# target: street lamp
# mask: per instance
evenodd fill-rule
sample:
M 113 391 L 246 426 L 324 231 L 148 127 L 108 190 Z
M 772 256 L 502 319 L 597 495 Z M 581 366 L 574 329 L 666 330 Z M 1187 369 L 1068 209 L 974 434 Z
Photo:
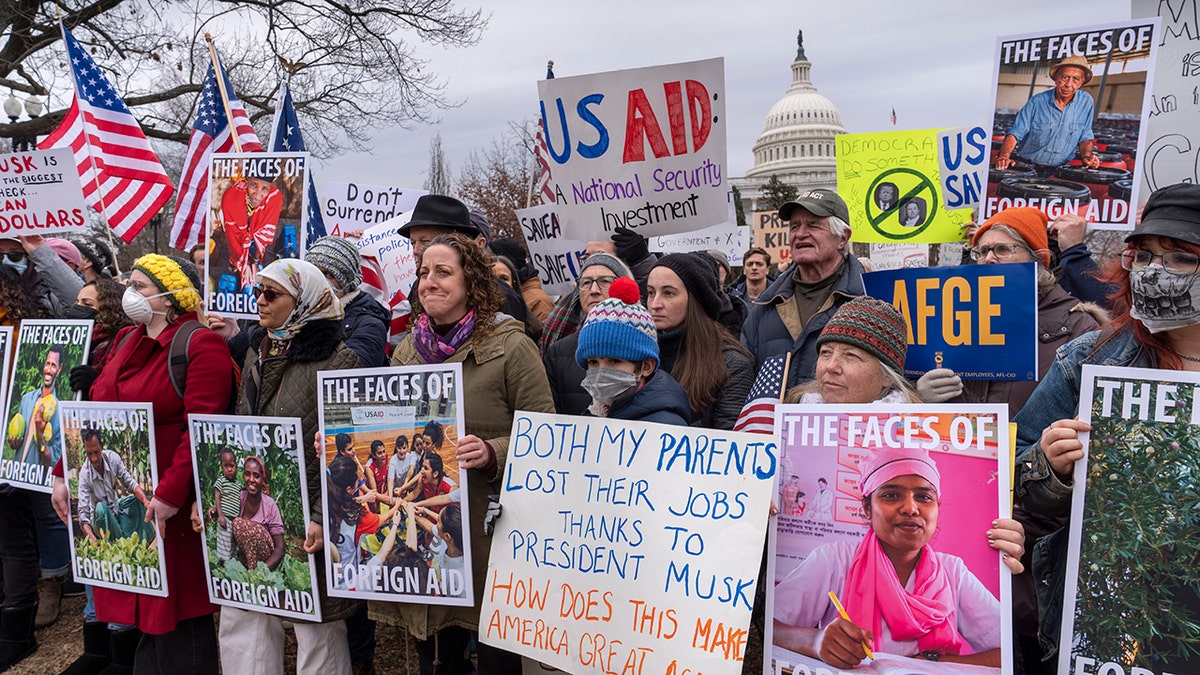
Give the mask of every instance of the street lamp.
M 36 96 L 32 96 L 24 102 L 24 106 L 14 93 L 10 92 L 10 96 L 5 100 L 3 106 L 5 114 L 13 124 L 17 122 L 23 108 L 30 120 L 36 120 L 44 110 L 44 106 Z M 35 133 L 34 135 L 16 136 L 12 138 L 12 148 L 14 152 L 29 151 L 36 149 L 37 137 Z

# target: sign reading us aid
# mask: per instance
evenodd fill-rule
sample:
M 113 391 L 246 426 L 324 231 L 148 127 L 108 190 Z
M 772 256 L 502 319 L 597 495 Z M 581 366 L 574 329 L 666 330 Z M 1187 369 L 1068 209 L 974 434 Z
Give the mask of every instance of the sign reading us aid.
M 616 228 L 630 228 L 647 237 L 705 229 L 727 221 L 726 195 L 729 189 L 726 153 L 724 59 L 717 59 L 544 80 L 538 83 L 541 118 L 545 130 L 559 217 L 567 238 L 584 241 L 608 240 Z
M 986 191 L 986 187 L 989 134 L 982 126 L 955 128 L 937 132 L 937 153 L 942 191 L 942 207 L 947 210 L 973 208 L 980 204 Z
M 906 376 L 915 377 L 935 368 L 949 368 L 965 379 L 998 380 L 1036 380 L 1038 371 L 1036 267 L 1034 263 L 1006 263 L 1002 264 L 900 269 L 863 274 L 863 281 L 867 294 L 893 304 L 906 319 L 908 348 L 904 366 Z

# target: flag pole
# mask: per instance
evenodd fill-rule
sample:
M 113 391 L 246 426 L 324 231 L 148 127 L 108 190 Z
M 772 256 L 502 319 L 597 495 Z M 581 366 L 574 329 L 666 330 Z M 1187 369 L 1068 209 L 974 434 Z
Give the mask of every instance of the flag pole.
M 113 253 L 113 264 L 119 276 L 121 272 L 116 253 L 117 249 L 111 226 L 107 217 L 104 194 L 99 183 L 95 160 L 95 156 L 90 141 L 90 136 L 86 128 L 86 119 L 82 119 L 81 110 L 79 123 L 85 126 L 83 135 L 88 155 L 91 160 L 91 167 L 90 171 L 96 191 L 96 195 L 100 205 L 99 212 L 104 223 L 104 229 L 106 233 L 110 249 Z M 55 6 L 60 26 L 60 30 L 65 46 L 67 42 L 65 23 L 62 18 L 61 9 L 56 2 Z M 74 67 L 70 68 L 76 106 L 78 107 L 78 83 L 75 78 Z
M 224 75 L 220 65 L 210 33 L 206 32 L 205 37 L 210 53 L 211 59 L 215 74 L 219 92 L 221 96 L 235 151 L 241 154 L 242 150 L 239 137 L 231 110 L 227 93 L 224 84 Z

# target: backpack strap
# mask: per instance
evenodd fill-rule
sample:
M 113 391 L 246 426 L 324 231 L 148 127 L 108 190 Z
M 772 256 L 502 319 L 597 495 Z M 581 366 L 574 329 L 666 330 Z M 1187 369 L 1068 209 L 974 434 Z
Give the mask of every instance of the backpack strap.
M 199 321 L 192 319 L 183 323 L 173 336 L 170 345 L 168 367 L 171 383 L 177 395 L 183 400 L 186 388 L 187 372 L 189 360 L 190 339 L 194 332 L 204 327 Z

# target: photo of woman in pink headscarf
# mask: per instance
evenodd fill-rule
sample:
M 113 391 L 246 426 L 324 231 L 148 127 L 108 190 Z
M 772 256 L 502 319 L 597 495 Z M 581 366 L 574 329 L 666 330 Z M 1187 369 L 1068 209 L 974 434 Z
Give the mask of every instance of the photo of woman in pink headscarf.
M 870 526 L 861 540 L 829 543 L 818 547 L 775 588 L 773 644 L 821 660 L 837 668 L 851 668 L 862 662 L 870 651 L 930 660 L 1000 667 L 1001 663 L 1001 603 L 957 556 L 936 552 L 929 546 L 938 526 L 941 486 L 937 465 L 925 449 L 883 449 L 864 458 L 860 465 L 863 514 Z M 1009 554 L 1003 561 L 1017 573 L 1021 562 L 1013 555 L 1022 550 L 1018 533 L 1006 527 L 994 527 L 985 533 L 991 547 Z M 828 592 L 833 591 L 841 601 L 850 620 L 843 619 Z

